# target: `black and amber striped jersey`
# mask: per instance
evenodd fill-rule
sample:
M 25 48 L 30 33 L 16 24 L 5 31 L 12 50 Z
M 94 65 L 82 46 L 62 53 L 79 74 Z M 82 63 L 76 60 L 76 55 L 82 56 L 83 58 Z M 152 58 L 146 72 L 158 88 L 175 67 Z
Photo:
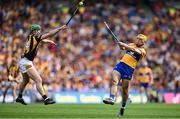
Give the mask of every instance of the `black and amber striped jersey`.
M 19 66 L 17 65 L 10 65 L 10 67 L 8 69 L 8 75 L 10 75 L 14 78 L 16 78 L 18 76 L 19 70 Z
M 36 36 L 31 34 L 27 37 L 27 39 L 25 45 L 24 55 L 22 55 L 31 61 L 33 61 L 36 55 L 37 55 L 38 49 L 41 44 L 42 41 L 41 36 L 41 35 Z

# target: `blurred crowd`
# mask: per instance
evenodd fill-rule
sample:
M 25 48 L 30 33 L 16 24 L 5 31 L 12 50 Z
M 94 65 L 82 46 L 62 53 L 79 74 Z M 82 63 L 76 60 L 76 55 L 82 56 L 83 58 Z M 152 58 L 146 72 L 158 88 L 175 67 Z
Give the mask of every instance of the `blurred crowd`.
M 51 91 L 109 91 L 109 81 L 111 78 L 111 74 L 113 67 L 117 64 L 124 53 L 113 41 L 112 37 L 108 33 L 104 24 L 103 21 L 107 20 L 114 32 L 118 37 L 121 40 L 126 43 L 133 42 L 137 34 L 140 33 L 146 34 L 149 38 L 146 48 L 147 50 L 147 59 L 148 65 L 153 69 L 154 79 L 153 89 L 160 91 L 171 91 L 180 92 L 180 35 L 180 11 L 177 9 L 164 3 L 152 2 L 151 5 L 139 5 L 135 6 L 124 4 L 110 4 L 110 2 L 98 3 L 84 7 L 81 7 L 79 12 L 71 22 L 67 29 L 60 32 L 54 37 L 50 39 L 56 42 L 57 46 L 47 44 L 43 44 L 40 48 L 36 57 L 33 63 L 43 78 L 44 89 Z M 19 0 L 18 2 L 9 0 L 11 3 L 1 3 L 0 12 L 1 17 L 0 20 L 1 25 L 0 34 L 0 83 L 7 79 L 7 68 L 14 59 L 18 62 L 23 52 L 23 49 L 26 38 L 29 33 L 29 26 L 33 23 L 38 23 L 42 28 L 42 32 L 48 32 L 48 30 L 65 24 L 70 17 L 72 7 L 68 6 L 68 4 L 63 5 L 63 4 L 57 1 L 52 2 L 39 0 L 37 1 L 27 1 Z M 138 84 L 136 80 L 133 80 L 131 88 L 135 90 L 138 88 Z M 27 87 L 31 90 L 33 82 Z

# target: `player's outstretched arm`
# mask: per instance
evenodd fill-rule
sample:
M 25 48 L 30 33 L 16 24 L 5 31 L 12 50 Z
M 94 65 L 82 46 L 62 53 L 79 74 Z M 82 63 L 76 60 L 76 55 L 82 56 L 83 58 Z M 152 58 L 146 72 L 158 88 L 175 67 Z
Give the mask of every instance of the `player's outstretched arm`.
M 45 43 L 48 43 L 56 45 L 56 43 L 54 41 L 46 39 L 41 40 Z
M 61 30 L 66 28 L 66 25 L 64 25 L 62 26 L 52 30 L 47 33 L 43 34 L 41 38 L 44 39 L 46 39 L 52 36 L 53 36 Z
M 122 42 L 118 42 L 118 44 L 120 47 L 121 48 L 125 50 L 130 50 L 138 53 L 141 54 L 141 51 L 130 46 Z
M 141 51 L 130 46 L 122 42 L 118 42 L 118 44 L 122 50 L 123 49 L 126 50 L 130 50 L 138 53 L 141 54 Z

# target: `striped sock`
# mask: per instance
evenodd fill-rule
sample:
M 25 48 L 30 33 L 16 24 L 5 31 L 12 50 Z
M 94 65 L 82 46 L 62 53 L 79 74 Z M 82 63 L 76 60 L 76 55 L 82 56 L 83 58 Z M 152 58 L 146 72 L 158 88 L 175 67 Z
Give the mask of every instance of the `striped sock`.
M 47 98 L 47 97 L 48 96 L 44 95 L 42 96 L 45 101 Z
M 22 98 L 22 94 L 20 94 L 19 93 L 18 98 Z
M 126 103 L 122 102 L 122 108 L 125 109 L 126 107 Z

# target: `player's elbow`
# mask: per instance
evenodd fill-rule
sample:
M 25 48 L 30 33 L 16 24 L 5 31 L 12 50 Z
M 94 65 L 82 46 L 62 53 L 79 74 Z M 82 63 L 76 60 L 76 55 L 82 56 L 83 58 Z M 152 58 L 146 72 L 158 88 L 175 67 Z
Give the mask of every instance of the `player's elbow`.
M 42 37 L 42 39 L 46 39 L 50 37 L 52 35 L 49 33 L 45 33 L 47 34 L 42 35 L 41 39 Z
M 125 50 L 126 48 L 122 46 L 120 46 L 121 51 L 122 50 Z

